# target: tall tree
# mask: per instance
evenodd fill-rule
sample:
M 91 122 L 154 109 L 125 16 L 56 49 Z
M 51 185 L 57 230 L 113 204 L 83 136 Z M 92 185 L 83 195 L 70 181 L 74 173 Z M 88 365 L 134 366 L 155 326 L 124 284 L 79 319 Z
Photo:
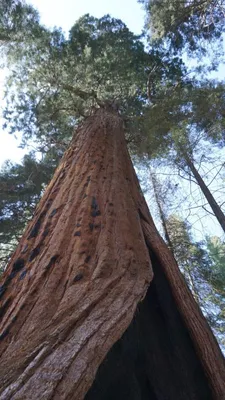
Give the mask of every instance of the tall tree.
M 156 398 L 182 399 L 222 399 L 224 395 L 224 385 L 225 369 L 224 360 L 206 322 L 187 288 L 172 256 L 157 232 L 149 213 L 127 152 L 123 129 L 123 121 L 115 112 L 100 109 L 80 128 L 76 139 L 66 153 L 18 247 L 4 276 L 1 291 L 1 393 L 1 399 L 38 398 L 82 399 L 91 385 L 99 365 L 103 362 L 93 387 L 87 395 L 89 399 L 101 398 L 130 398 L 131 390 L 148 397 L 154 394 Z M 137 305 L 142 298 L 146 298 L 139 307 L 139 314 L 131 325 Z M 141 348 L 135 347 L 135 354 L 131 350 L 140 336 L 143 343 Z M 111 348 L 110 361 L 102 362 Z M 118 355 L 122 361 L 121 368 L 116 367 Z M 125 332 L 120 343 L 116 343 Z M 118 352 L 118 344 L 122 350 Z
M 113 102 L 124 118 L 130 150 L 136 154 L 143 137 L 142 130 L 141 116 L 146 106 L 147 95 L 146 86 L 147 77 L 154 66 L 158 66 L 157 71 L 154 75 L 154 81 L 158 88 L 168 76 L 168 87 L 173 86 L 174 82 L 182 75 L 183 65 L 179 59 L 171 61 L 168 53 L 164 54 L 157 51 L 146 52 L 140 38 L 131 33 L 122 21 L 114 19 L 108 16 L 98 19 L 85 15 L 72 28 L 67 40 L 59 29 L 55 29 L 51 32 L 40 28 L 37 35 L 31 35 L 18 45 L 12 40 L 12 45 L 7 47 L 8 63 L 11 73 L 7 81 L 6 100 L 7 104 L 4 110 L 5 127 L 11 133 L 22 131 L 24 146 L 30 139 L 35 140 L 35 146 L 40 153 L 44 154 L 45 166 L 49 164 L 49 172 L 51 168 L 51 158 L 60 159 L 62 152 L 71 140 L 74 129 L 85 116 L 92 113 L 93 108 L 105 102 Z M 20 196 L 20 203 L 14 201 L 14 227 L 23 223 L 20 210 L 30 207 L 24 201 L 24 197 Z M 5 190 L 2 195 L 5 207 L 2 208 L 2 213 L 8 217 L 6 204 L 10 200 L 7 194 L 10 189 L 10 181 L 4 176 Z M 5 230 L 2 225 L 3 243 L 10 239 L 4 235 Z M 17 174 L 27 176 L 27 171 L 22 172 L 20 167 Z M 11 235 L 20 234 L 12 228 Z M 11 174 L 15 175 L 15 171 L 7 171 L 6 175 Z M 38 192 L 40 184 L 33 190 Z M 20 204 L 20 209 L 16 213 L 16 207 Z M 16 223 L 17 215 L 21 218 Z M 24 214 L 32 212 L 27 210 Z M 18 175 L 17 180 L 22 179 Z
M 173 201 L 172 204 L 170 198 L 175 191 L 168 180 L 162 184 L 159 180 L 156 174 L 151 171 L 150 174 L 152 182 L 152 187 L 157 206 L 157 213 L 159 215 L 163 233 L 167 243 L 175 258 L 195 299 L 201 308 L 214 332 L 221 347 L 224 351 L 224 329 L 225 325 L 224 306 L 225 297 L 224 292 L 224 244 L 217 238 L 213 237 L 201 242 L 194 241 L 191 231 L 191 225 L 185 220 L 178 216 L 183 211 L 177 208 L 178 215 L 171 214 L 170 207 L 175 210 Z
M 142 116 L 146 106 L 146 78 L 155 58 L 155 53 L 147 54 L 141 41 L 131 33 L 122 22 L 107 16 L 99 20 L 85 15 L 72 29 L 67 40 L 58 29 L 51 32 L 41 29 L 42 41 L 39 36 L 17 48 L 8 49 L 9 62 L 14 64 L 9 93 L 13 110 L 9 106 L 5 116 L 12 129 L 23 129 L 25 139 L 31 136 L 41 143 L 71 139 L 73 129 L 84 119 L 78 129 L 20 242 L 3 276 L 1 288 L 0 399 L 81 399 L 127 398 L 183 399 L 224 399 L 225 368 L 223 356 L 211 331 L 187 287 L 174 259 L 156 230 L 138 183 L 126 146 L 126 140 L 137 139 L 132 141 L 132 150 L 136 150 L 140 137 Z M 171 77 L 171 67 L 180 74 L 181 68 L 179 60 L 171 64 L 167 55 L 168 65 L 158 77 L 157 86 L 161 86 L 167 71 Z M 174 75 L 168 82 L 173 86 Z
M 172 243 L 176 259 L 195 298 L 201 307 L 216 335 L 220 344 L 224 349 L 224 330 L 225 326 L 224 305 L 224 289 L 225 285 L 224 278 L 224 264 L 222 264 L 224 256 L 224 246 L 218 238 L 207 238 L 208 247 L 203 244 L 192 240 L 190 226 L 175 215 L 171 215 L 166 221 L 168 233 Z
M 165 214 L 163 205 L 165 205 L 165 198 L 163 202 L 162 199 L 162 189 L 154 173 L 150 170 L 150 176 L 152 183 L 153 190 L 159 214 L 161 224 L 162 224 L 163 231 L 166 242 L 172 253 L 174 253 L 173 246 L 167 226 L 166 216 Z
M 215 237 L 207 237 L 207 248 L 211 262 L 209 266 L 203 270 L 204 277 L 210 284 L 213 289 L 213 292 L 211 292 L 210 301 L 215 305 L 217 313 L 212 315 L 211 319 L 215 327 L 217 334 L 218 332 L 219 339 L 223 346 L 225 346 L 225 312 L 224 314 L 225 306 L 225 270 L 224 266 L 225 248 L 224 242 L 220 238 L 213 236 Z
M 213 212 L 224 232 L 225 232 L 225 216 L 219 205 L 205 183 L 194 164 L 193 159 L 190 158 L 186 152 L 182 154 L 184 154 L 184 160 L 186 161 L 186 165 L 187 165 L 196 181 L 204 195 Z
M 204 141 L 212 143 L 218 146 L 224 145 L 224 114 L 223 110 L 224 102 L 224 95 L 223 97 L 224 86 L 220 83 L 211 82 L 187 83 L 181 82 L 173 91 L 168 93 L 170 96 L 162 98 L 163 94 L 160 87 L 151 102 L 151 106 L 145 110 L 145 118 L 143 131 L 144 135 L 143 141 L 146 154 L 166 160 L 193 178 L 199 186 L 223 230 L 225 231 L 225 216 L 214 196 L 210 191 L 196 167 L 196 154 L 198 157 L 199 149 L 203 143 L 202 155 L 204 152 Z

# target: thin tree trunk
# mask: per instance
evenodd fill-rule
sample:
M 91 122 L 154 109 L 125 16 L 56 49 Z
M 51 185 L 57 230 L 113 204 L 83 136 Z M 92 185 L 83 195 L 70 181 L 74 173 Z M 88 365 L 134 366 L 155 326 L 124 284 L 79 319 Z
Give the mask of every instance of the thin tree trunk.
M 174 251 L 174 247 L 170 238 L 170 234 L 167 228 L 167 224 L 165 216 L 162 205 L 161 204 L 160 197 L 158 192 L 157 183 L 156 179 L 153 173 L 150 170 L 150 175 L 152 182 L 154 195 L 156 200 L 157 208 L 158 206 L 159 214 L 160 218 L 163 229 L 165 239 L 167 244 L 175 259 L 176 259 L 176 256 Z M 186 274 L 188 275 L 188 279 L 190 283 L 189 288 L 191 285 L 191 292 L 192 292 L 196 302 L 200 305 L 199 297 L 197 292 L 193 278 L 189 267 L 185 266 L 182 271 L 182 267 L 181 270 L 185 277 L 185 273 Z
M 95 382 L 90 390 L 98 369 L 110 364 L 112 373 L 107 384 L 105 379 L 100 387 L 106 386 L 106 400 L 110 399 L 110 393 L 120 391 L 121 400 L 132 399 L 121 394 L 134 381 L 138 390 L 146 386 L 147 398 L 176 400 L 224 399 L 225 387 L 225 369 L 223 357 L 212 333 L 186 285 L 170 252 L 156 230 L 138 183 L 126 146 L 122 121 L 116 113 L 101 109 L 88 118 L 77 134 L 48 187 L 4 275 L 0 293 L 1 298 L 0 375 L 0 400 L 30 400 L 43 399 L 78 400 L 95 397 Z M 120 361 L 137 353 L 137 358 L 126 373 L 130 379 L 120 380 L 121 386 L 110 383 L 118 368 L 114 358 L 107 365 L 107 358 L 120 341 L 124 344 L 124 334 L 133 339 L 133 327 L 136 322 L 142 333 L 143 343 L 149 343 L 144 352 L 146 364 L 140 363 L 139 347 L 122 352 L 119 349 Z M 142 382 L 144 374 L 137 374 L 136 363 L 148 373 L 147 386 Z M 139 308 L 139 316 L 134 317 L 138 304 L 144 299 Z M 153 276 L 151 264 L 154 270 L 155 277 L 150 285 Z
M 166 219 L 164 213 L 159 196 L 157 186 L 157 182 L 155 177 L 153 173 L 150 170 L 150 175 L 153 187 L 153 190 L 156 202 L 159 212 L 159 214 L 161 222 L 163 228 L 164 236 L 169 248 L 174 255 L 173 247 L 167 227 L 166 223 Z
M 204 181 L 195 167 L 194 164 L 190 158 L 186 153 L 184 156 L 188 166 L 189 167 L 199 186 L 202 191 L 212 210 L 220 225 L 224 232 L 225 232 L 225 216 L 220 207 L 218 204 L 210 191 Z

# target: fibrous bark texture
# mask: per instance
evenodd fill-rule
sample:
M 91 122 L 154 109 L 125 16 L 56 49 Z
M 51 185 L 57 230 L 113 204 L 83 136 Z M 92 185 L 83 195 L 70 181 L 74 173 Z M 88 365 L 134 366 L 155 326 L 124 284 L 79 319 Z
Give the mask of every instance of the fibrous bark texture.
M 130 400 L 131 389 L 136 381 L 136 399 L 174 400 L 223 399 L 225 375 L 224 361 L 218 346 L 209 328 L 186 286 L 174 260 L 156 230 L 141 192 L 125 143 L 123 122 L 115 112 L 99 109 L 93 116 L 89 117 L 80 129 L 50 183 L 3 277 L 0 293 L 1 306 L 0 367 L 0 400 L 52 399 L 68 400 L 120 398 Z

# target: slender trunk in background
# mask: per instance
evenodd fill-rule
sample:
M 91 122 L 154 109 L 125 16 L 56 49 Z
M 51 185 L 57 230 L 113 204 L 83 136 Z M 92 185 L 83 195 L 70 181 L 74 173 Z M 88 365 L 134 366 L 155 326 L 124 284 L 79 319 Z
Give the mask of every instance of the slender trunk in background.
M 159 214 L 162 226 L 165 239 L 168 246 L 174 257 L 178 263 L 178 265 L 180 268 L 185 277 L 185 279 L 188 275 L 189 286 L 194 297 L 197 303 L 200 304 L 198 295 L 193 277 L 190 268 L 186 266 L 182 268 L 179 264 L 179 259 L 176 258 L 176 245 L 175 248 L 171 240 L 169 231 L 167 227 L 166 217 L 165 216 L 160 198 L 159 190 L 157 186 L 157 181 L 154 174 L 150 169 L 150 175 L 152 183 L 154 195 L 159 212 Z
M 150 175 L 153 187 L 153 190 L 156 202 L 159 212 L 159 214 L 161 222 L 163 228 L 164 236 L 169 248 L 174 255 L 173 247 L 167 227 L 165 215 L 161 203 L 158 191 L 156 178 L 155 178 L 154 174 L 150 171 Z
M 123 121 L 115 112 L 99 109 L 94 115 L 88 118 L 78 132 L 49 185 L 3 277 L 0 292 L 1 299 L 0 374 L 0 400 L 75 400 L 146 399 L 191 400 L 224 399 L 225 387 L 225 369 L 224 360 L 217 343 L 210 329 L 187 287 L 174 259 L 155 227 L 140 189 L 125 143 Z
M 190 158 L 186 153 L 184 157 L 188 166 L 190 169 L 200 188 L 204 195 L 212 210 L 220 225 L 224 232 L 225 232 L 225 216 L 220 207 L 218 204 L 210 191 L 204 181 L 195 167 L 194 164 Z

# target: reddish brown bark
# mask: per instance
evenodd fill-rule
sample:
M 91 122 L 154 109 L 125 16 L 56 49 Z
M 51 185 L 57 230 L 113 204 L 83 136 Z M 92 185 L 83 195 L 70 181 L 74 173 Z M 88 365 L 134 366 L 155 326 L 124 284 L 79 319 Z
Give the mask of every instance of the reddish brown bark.
M 156 258 L 168 282 L 178 310 L 190 336 L 215 399 L 223 399 L 225 388 L 225 370 L 224 361 L 218 346 L 205 320 L 187 288 L 174 260 L 156 230 L 143 197 L 131 162 L 126 147 L 122 120 L 113 112 L 101 109 L 84 123 L 62 161 L 46 191 L 3 277 L 0 293 L 1 298 L 0 375 L 0 400 L 44 399 L 83 399 L 94 379 L 98 368 L 109 351 L 130 325 L 138 304 L 145 296 L 153 276 L 149 254 Z

